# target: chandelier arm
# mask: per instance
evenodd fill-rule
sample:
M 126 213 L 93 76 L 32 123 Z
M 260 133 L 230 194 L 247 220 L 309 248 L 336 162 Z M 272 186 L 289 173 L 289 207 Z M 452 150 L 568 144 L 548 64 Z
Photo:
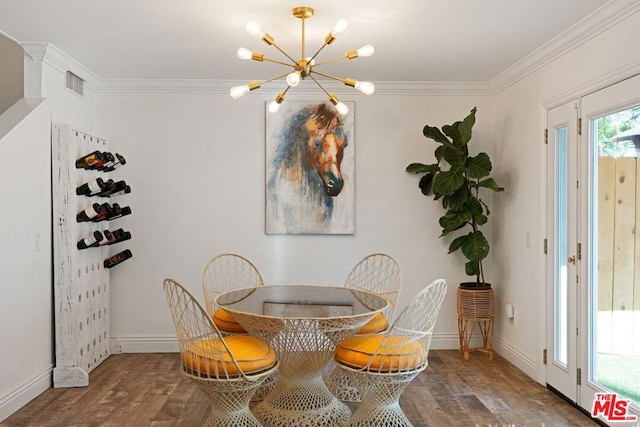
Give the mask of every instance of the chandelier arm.
M 313 73 L 320 75 L 324 77 L 342 82 L 346 84 L 346 79 L 344 79 L 334 76 L 324 73 L 314 70 L 313 69 Z
M 296 64 L 292 64 L 285 62 L 269 58 L 265 57 L 263 57 L 263 61 L 265 61 L 282 65 L 295 68 L 296 66 Z
M 347 56 L 340 56 L 342 57 L 338 57 L 320 62 L 315 63 L 314 65 L 315 67 L 326 64 L 336 62 L 342 60 L 347 59 Z
M 294 65 L 298 64 L 297 63 L 297 61 L 295 60 L 290 56 L 281 48 L 275 43 L 275 42 L 271 44 L 277 49 L 290 60 L 291 60 Z
M 317 51 L 308 61 L 308 62 L 312 62 L 315 58 L 315 57 L 329 44 L 325 42 Z
M 310 74 L 308 77 L 310 77 L 320 88 L 326 95 L 330 97 L 331 96 L 327 90 L 325 90 L 325 88 L 313 77 L 314 76 Z M 319 74 L 321 74 L 315 71 L 314 72 L 314 73 Z
M 288 72 L 265 80 L 259 81 L 260 85 L 279 79 L 288 75 L 290 73 Z

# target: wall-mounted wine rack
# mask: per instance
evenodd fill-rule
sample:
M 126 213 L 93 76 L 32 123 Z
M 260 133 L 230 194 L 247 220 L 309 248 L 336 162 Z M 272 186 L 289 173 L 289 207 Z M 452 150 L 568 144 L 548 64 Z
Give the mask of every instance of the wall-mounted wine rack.
M 114 257 L 121 262 L 131 257 L 131 250 L 118 247 L 132 235 L 115 224 L 124 207 L 110 198 L 106 199 L 105 187 L 97 187 L 94 181 L 98 178 L 107 183 L 113 166 L 103 164 L 98 168 L 77 167 L 76 161 L 93 152 L 109 153 L 107 139 L 95 136 L 66 124 L 52 124 L 52 154 L 53 226 L 55 345 L 56 360 L 53 375 L 54 387 L 75 387 L 88 385 L 89 373 L 110 355 L 110 293 L 109 268 L 114 266 Z M 91 183 L 91 191 L 78 194 L 77 189 L 86 183 Z M 92 207 L 97 205 L 110 211 L 94 214 Z M 86 210 L 92 218 L 87 221 L 82 212 Z M 131 209 L 127 206 L 124 214 L 130 213 Z M 125 193 L 120 184 L 120 194 Z

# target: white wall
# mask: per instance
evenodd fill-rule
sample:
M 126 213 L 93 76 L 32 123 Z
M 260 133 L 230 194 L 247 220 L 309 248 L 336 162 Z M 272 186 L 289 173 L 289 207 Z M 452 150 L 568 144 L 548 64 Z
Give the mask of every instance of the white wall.
M 101 95 L 98 104 L 100 131 L 110 138 L 110 147 L 126 156 L 129 163 L 118 172 L 132 187 L 132 194 L 121 198 L 132 205 L 133 214 L 118 221 L 133 233 L 133 239 L 122 246 L 133 250 L 133 259 L 112 270 L 112 336 L 120 341 L 124 351 L 146 351 L 169 348 L 175 334 L 161 286 L 164 277 L 178 278 L 201 297 L 202 271 L 206 262 L 219 252 L 235 252 L 245 255 L 257 265 L 268 283 L 310 283 L 342 286 L 350 269 L 359 259 L 372 252 L 385 252 L 396 258 L 402 269 L 404 282 L 399 304 L 403 307 L 419 289 L 435 278 L 444 277 L 451 285 L 433 345 L 457 349 L 458 342 L 455 297 L 456 284 L 467 276 L 461 273 L 460 260 L 447 254 L 448 243 L 438 239 L 441 206 L 420 194 L 417 176 L 405 173 L 405 166 L 414 161 L 430 162 L 435 144 L 421 135 L 425 123 L 443 125 L 464 118 L 475 105 L 479 111 L 474 136 L 474 148 L 491 151 L 492 134 L 491 100 L 486 96 L 404 96 L 386 95 L 359 97 L 350 92 L 338 96 L 355 101 L 355 140 L 347 149 L 355 150 L 356 230 L 355 235 L 319 236 L 268 236 L 264 234 L 265 178 L 265 100 L 272 96 L 257 91 L 239 101 L 233 101 L 226 90 L 221 93 L 177 93 L 170 87 L 145 93 L 129 84 L 122 92 L 113 90 Z
M 0 128 L 7 127 L 8 116 L 12 117 L 11 130 L 0 141 L 0 198 L 3 207 L 0 224 L 0 270 L 2 274 L 2 284 L 0 288 L 0 334 L 2 347 L 0 369 L 0 421 L 50 386 L 51 370 L 53 365 L 51 263 L 51 207 L 50 182 L 49 110 L 46 104 L 32 103 L 27 106 L 25 101 L 20 101 L 0 117 Z M 22 110 L 19 114 L 14 114 L 18 108 Z
M 497 294 L 498 315 L 495 332 L 500 352 L 538 381 L 545 382 L 545 368 L 541 361 L 545 337 L 545 261 L 542 244 L 546 234 L 544 217 L 545 213 L 545 170 L 546 154 L 542 131 L 546 126 L 546 106 L 568 101 L 640 71 L 640 45 L 637 41 L 640 13 L 635 13 L 608 30 L 586 41 L 580 46 L 499 93 L 495 97 L 495 139 L 496 143 L 495 168 L 501 181 L 508 189 L 504 196 L 495 199 L 494 262 L 500 285 Z M 506 320 L 501 314 L 504 303 L 513 303 L 516 315 L 513 322 Z M 531 232 L 531 248 L 526 247 L 526 232 Z
M 0 421 L 51 386 L 51 372 L 55 362 L 53 346 L 54 337 L 51 247 L 51 149 L 50 124 L 52 120 L 72 123 L 85 129 L 91 129 L 95 110 L 94 105 L 95 94 L 90 87 L 86 88 L 84 99 L 65 88 L 65 73 L 67 69 L 79 75 L 89 75 L 84 68 L 50 45 L 45 44 L 28 48 L 34 57 L 23 56 L 30 73 L 37 74 L 41 80 L 33 87 L 24 87 L 31 96 L 46 97 L 46 101 L 31 112 L 38 101 L 21 101 L 0 116 L 0 199 L 2 203 L 0 226 L 0 269 L 4 281 L 0 289 Z

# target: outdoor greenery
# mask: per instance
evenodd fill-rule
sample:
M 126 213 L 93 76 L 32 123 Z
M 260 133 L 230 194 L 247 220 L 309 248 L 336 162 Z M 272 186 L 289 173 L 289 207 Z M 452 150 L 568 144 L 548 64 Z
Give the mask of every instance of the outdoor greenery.
M 640 407 L 640 355 L 625 355 L 602 353 L 598 353 L 597 368 L 597 382 L 614 391 L 620 394 L 622 398 L 631 399 L 633 404 Z
M 636 148 L 631 140 L 615 141 L 610 140 L 615 136 L 620 133 L 640 126 L 640 105 L 632 108 L 604 116 L 596 120 L 599 151 L 600 156 L 616 157 L 627 156 L 635 156 Z
M 472 136 L 472 129 L 475 123 L 475 106 L 465 119 L 442 127 L 442 130 L 428 125 L 424 126 L 423 131 L 424 136 L 435 141 L 438 145 L 435 149 L 436 164 L 410 163 L 405 171 L 423 175 L 418 185 L 425 196 L 433 196 L 434 200 L 441 200 L 445 214 L 438 219 L 442 230 L 440 238 L 465 227 L 469 232 L 454 239 L 449 246 L 449 254 L 459 250 L 467 259 L 464 270 L 468 276 L 476 276 L 476 283 L 485 284 L 482 261 L 489 254 L 489 243 L 480 229 L 487 222 L 490 209 L 481 197 L 481 189 L 497 192 L 504 191 L 490 175 L 493 166 L 488 155 L 482 152 L 474 156 L 470 156 L 468 144 Z

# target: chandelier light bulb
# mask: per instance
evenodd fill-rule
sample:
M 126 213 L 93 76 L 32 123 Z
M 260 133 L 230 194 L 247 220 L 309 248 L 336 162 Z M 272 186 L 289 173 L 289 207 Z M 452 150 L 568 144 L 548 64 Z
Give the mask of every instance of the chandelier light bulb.
M 253 58 L 252 57 L 253 52 L 246 48 L 242 47 L 237 50 L 237 54 L 238 58 L 245 60 L 249 60 Z
M 344 32 L 348 26 L 348 22 L 343 19 L 339 19 L 331 31 L 331 35 L 335 38 L 336 38 Z
M 358 57 L 368 57 L 373 55 L 374 53 L 374 47 L 370 44 L 369 44 L 357 49 L 357 53 Z
M 248 85 L 243 85 L 239 86 L 231 87 L 230 92 L 230 96 L 234 99 L 239 99 L 250 91 L 250 89 Z
M 286 81 L 288 85 L 293 87 L 297 86 L 300 82 L 301 78 L 301 75 L 299 71 L 295 71 L 287 75 L 286 80 Z
M 375 91 L 375 86 L 373 83 L 364 81 L 356 81 L 354 88 L 367 95 L 372 95 Z
M 349 110 L 348 106 L 342 102 L 341 101 L 336 104 L 336 108 L 338 112 L 341 116 L 344 116 L 348 114 Z
M 279 103 L 275 100 L 271 102 L 268 107 L 268 111 L 271 113 L 275 113 L 279 110 L 280 106 L 280 103 Z
M 254 21 L 251 21 L 246 24 L 246 31 L 251 35 L 258 38 L 263 38 L 265 34 L 258 23 Z

